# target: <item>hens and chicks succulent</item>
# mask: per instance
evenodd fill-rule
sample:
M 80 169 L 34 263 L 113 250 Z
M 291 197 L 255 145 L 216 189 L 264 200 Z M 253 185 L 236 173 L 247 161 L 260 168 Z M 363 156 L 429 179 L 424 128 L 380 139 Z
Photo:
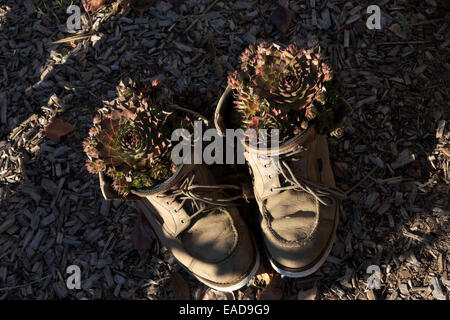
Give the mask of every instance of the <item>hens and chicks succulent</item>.
M 304 49 L 292 44 L 283 49 L 279 45 L 264 42 L 257 46 L 251 45 L 241 54 L 241 68 L 228 76 L 228 85 L 233 89 L 235 98 L 235 109 L 240 116 L 238 120 L 238 126 L 244 129 L 279 129 L 281 138 L 285 140 L 308 128 L 313 120 L 317 121 L 321 131 L 331 131 L 339 120 L 342 104 L 340 98 L 342 91 L 341 85 L 334 76 L 329 65 L 324 60 L 320 52 L 314 49 Z
M 345 107 L 342 101 L 343 87 L 333 74 L 330 67 L 317 50 L 301 48 L 293 44 L 283 48 L 275 44 L 263 42 L 257 46 L 251 45 L 241 54 L 241 69 L 228 75 L 228 85 L 233 89 L 238 117 L 235 121 L 235 126 L 244 129 L 270 129 L 279 129 L 280 143 L 304 131 L 313 123 L 317 123 L 320 132 L 331 132 L 332 135 L 342 131 L 337 125 L 344 113 Z M 160 81 L 156 80 L 150 83 L 135 82 L 127 86 L 122 84 L 117 89 L 120 97 L 112 102 L 105 102 L 105 107 L 100 110 L 94 120 L 87 139 L 83 143 L 84 150 L 89 158 L 86 164 L 88 171 L 94 174 L 105 173 L 112 181 L 112 186 L 117 193 L 123 196 L 128 195 L 132 188 L 150 188 L 168 179 L 178 169 L 170 160 L 171 143 L 170 136 L 174 129 L 189 127 L 193 122 L 187 117 L 181 117 L 173 112 L 168 112 L 166 106 L 168 100 L 163 93 Z
M 150 85 L 139 83 L 130 87 L 124 86 L 118 86 L 119 98 L 110 103 L 105 102 L 105 107 L 99 110 L 87 137 L 83 144 L 83 148 L 89 159 L 86 164 L 88 171 L 93 174 L 104 173 L 112 180 L 112 187 L 120 196 L 127 196 L 132 188 L 150 188 L 166 180 L 178 169 L 171 161 L 170 157 L 171 145 L 170 136 L 173 129 L 183 125 L 182 123 L 185 119 L 172 112 L 165 111 L 161 83 L 156 79 Z

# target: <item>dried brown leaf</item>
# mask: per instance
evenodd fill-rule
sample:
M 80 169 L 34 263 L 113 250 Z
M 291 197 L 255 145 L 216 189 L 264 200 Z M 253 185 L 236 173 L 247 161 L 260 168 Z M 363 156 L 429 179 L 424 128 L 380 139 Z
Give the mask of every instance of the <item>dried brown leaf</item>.
M 291 10 L 287 8 L 280 5 L 278 5 L 277 9 L 274 11 L 270 19 L 273 24 L 284 34 L 288 31 L 295 16 L 295 13 Z
M 260 291 L 256 294 L 256 298 L 259 300 L 279 300 L 281 299 L 283 294 L 282 290 L 279 286 L 280 281 L 280 277 L 281 276 L 277 275 L 273 277 L 272 278 L 269 284 L 261 291 Z
M 54 118 L 53 120 L 44 130 L 48 138 L 55 142 L 59 142 L 60 138 L 70 133 L 75 130 L 75 126 L 62 120 L 58 118 Z
M 174 293 L 177 300 L 190 300 L 190 289 L 189 285 L 185 279 L 177 272 L 175 272 L 171 274 L 171 278 L 170 282 L 171 288 Z
M 450 1 L 448 0 L 438 0 L 436 1 L 438 5 L 448 10 L 450 10 Z

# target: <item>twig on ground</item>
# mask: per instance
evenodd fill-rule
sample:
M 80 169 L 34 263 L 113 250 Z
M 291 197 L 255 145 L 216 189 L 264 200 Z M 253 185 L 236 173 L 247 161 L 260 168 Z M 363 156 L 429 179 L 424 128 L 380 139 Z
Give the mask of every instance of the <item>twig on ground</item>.
M 5 291 L 14 290 L 12 289 L 17 289 L 21 288 L 26 287 L 33 284 L 41 281 L 49 277 L 51 275 L 48 275 L 41 278 L 30 282 L 25 284 L 16 286 L 0 288 L 0 292 Z
M 210 11 L 216 4 L 219 0 L 216 0 L 203 12 L 197 17 L 185 31 L 186 32 L 187 32 L 198 22 L 200 18 Z
M 358 187 L 368 178 L 375 172 L 378 167 L 374 167 L 370 172 L 355 185 L 351 188 L 345 192 L 346 197 L 347 196 Z

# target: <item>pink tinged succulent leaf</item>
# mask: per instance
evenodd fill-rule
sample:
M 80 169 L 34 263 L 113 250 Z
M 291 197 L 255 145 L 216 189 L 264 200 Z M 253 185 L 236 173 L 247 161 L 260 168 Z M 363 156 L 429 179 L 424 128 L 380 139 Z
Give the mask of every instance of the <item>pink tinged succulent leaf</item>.
M 112 119 L 108 118 L 101 120 L 100 127 L 102 128 L 101 133 L 104 133 L 100 136 L 104 136 L 107 132 L 109 135 L 109 132 L 113 132 L 115 124 L 115 123 Z
M 99 151 L 95 148 L 93 143 L 91 141 L 87 140 L 86 139 L 83 143 L 83 150 L 89 157 L 94 158 L 98 158 L 99 156 Z
M 315 118 L 316 114 L 317 114 L 315 109 L 314 107 L 310 107 L 306 109 L 305 113 L 305 117 L 309 120 L 310 120 L 314 118 Z
M 89 136 L 93 137 L 97 135 L 100 131 L 102 129 L 98 128 L 100 127 L 94 126 L 90 128 L 89 132 Z
M 127 109 L 125 109 L 122 111 L 121 118 L 123 120 L 135 120 L 137 116 L 137 114 L 136 113 L 131 111 Z
M 99 115 L 95 116 L 93 120 L 93 124 L 96 125 L 101 123 L 101 117 L 102 116 Z
M 257 126 L 259 122 L 259 117 L 255 116 L 253 118 L 252 116 L 251 122 L 253 126 Z
M 88 160 L 86 163 L 86 167 L 88 171 L 89 172 L 93 174 L 96 174 L 97 172 L 95 170 L 94 162 L 92 160 Z
M 288 31 L 290 27 L 295 16 L 295 13 L 291 10 L 278 4 L 277 8 L 273 13 L 270 19 L 273 24 L 284 34 Z
M 158 79 L 156 79 L 152 81 L 152 87 L 154 88 L 158 88 L 162 87 L 162 81 Z
M 82 2 L 83 6 L 86 11 L 87 12 L 91 12 L 99 8 L 105 1 L 106 0 L 82 0 Z
M 75 130 L 75 126 L 62 120 L 58 118 L 54 118 L 53 120 L 44 130 L 45 133 L 49 139 L 55 142 L 59 142 L 61 137 L 66 135 L 70 133 Z
M 86 167 L 89 172 L 93 174 L 97 174 L 106 170 L 106 166 L 104 162 L 102 160 L 98 160 L 92 161 L 94 160 L 88 160 L 86 163 Z
M 117 191 L 118 194 L 125 197 L 129 194 L 130 190 L 130 188 L 129 184 L 126 179 L 127 178 L 122 177 L 120 178 L 114 178 L 112 185 L 114 190 Z
M 292 58 L 300 53 L 300 48 L 295 44 L 291 44 L 286 48 L 286 52 L 283 53 L 287 55 L 288 55 Z

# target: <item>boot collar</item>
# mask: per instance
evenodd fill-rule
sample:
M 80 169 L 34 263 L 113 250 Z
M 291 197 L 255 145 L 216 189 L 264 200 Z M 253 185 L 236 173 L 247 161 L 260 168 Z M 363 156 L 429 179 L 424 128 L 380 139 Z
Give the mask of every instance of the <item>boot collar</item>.
M 243 143 L 246 151 L 250 153 L 255 153 L 258 155 L 270 156 L 271 155 L 278 155 L 285 154 L 290 152 L 295 151 L 310 143 L 315 138 L 317 134 L 317 130 L 315 124 L 300 134 L 288 140 L 279 146 L 279 148 L 258 148 L 253 146 L 246 142 Z
M 245 142 L 243 143 L 246 152 L 255 152 L 259 155 L 271 155 L 288 153 L 288 152 L 296 150 L 303 145 L 307 144 L 314 139 L 317 133 L 316 125 L 313 125 L 303 132 L 280 145 L 278 149 L 264 148 L 256 148 Z M 231 87 L 227 86 L 219 101 L 215 112 L 214 119 L 215 126 L 220 136 L 226 137 L 226 124 L 224 118 L 224 114 L 228 113 L 233 103 L 233 93 Z

